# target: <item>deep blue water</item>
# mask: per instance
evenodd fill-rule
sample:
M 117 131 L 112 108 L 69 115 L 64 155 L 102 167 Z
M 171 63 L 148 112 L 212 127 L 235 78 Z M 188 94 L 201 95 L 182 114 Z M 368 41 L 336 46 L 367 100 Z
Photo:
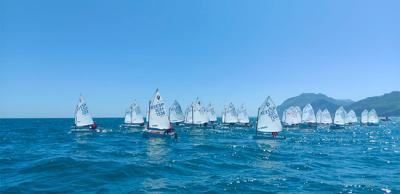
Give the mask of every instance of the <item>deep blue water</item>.
M 224 193 L 222 192 L 255 193 L 259 192 L 304 193 L 326 192 L 341 193 L 382 193 L 387 192 L 400 193 L 400 124 L 388 123 L 378 127 L 366 127 L 356 126 L 341 130 L 330 130 L 325 128 L 311 129 L 291 129 L 280 133 L 288 138 L 282 141 L 254 139 L 255 129 L 208 129 L 176 128 L 180 138 L 176 141 L 164 139 L 147 139 L 142 137 L 141 133 L 118 128 L 123 119 L 96 119 L 100 127 L 111 130 L 103 133 L 89 132 L 71 133 L 70 128 L 74 119 L 1 119 L 0 124 L 0 193 L 31 193 L 56 192 L 71 193 L 75 192 L 106 193 L 179 192 L 177 193 L 201 192 Z

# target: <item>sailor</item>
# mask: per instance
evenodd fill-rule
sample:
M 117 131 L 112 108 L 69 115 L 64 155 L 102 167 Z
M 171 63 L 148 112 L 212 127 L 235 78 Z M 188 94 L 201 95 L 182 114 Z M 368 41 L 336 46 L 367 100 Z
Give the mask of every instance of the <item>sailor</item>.
M 277 137 L 278 133 L 279 132 L 272 132 L 272 135 L 275 139 Z
M 91 129 L 96 129 L 97 127 L 97 125 L 95 121 L 91 126 Z

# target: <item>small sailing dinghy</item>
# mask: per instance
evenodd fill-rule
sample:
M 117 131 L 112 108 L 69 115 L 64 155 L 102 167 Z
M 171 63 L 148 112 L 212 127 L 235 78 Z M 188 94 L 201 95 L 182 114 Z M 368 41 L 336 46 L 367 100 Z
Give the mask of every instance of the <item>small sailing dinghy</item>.
M 299 107 L 291 106 L 283 112 L 283 115 L 284 121 L 282 121 L 284 127 L 297 127 L 301 122 L 301 110 Z
M 249 117 L 247 113 L 247 111 L 243 103 L 238 110 L 238 124 L 244 126 L 250 126 L 250 122 Z
M 346 124 L 348 125 L 352 125 L 358 122 L 356 114 L 353 110 L 350 110 L 346 115 Z
M 363 125 L 367 125 L 368 123 L 368 112 L 369 114 L 368 110 L 364 109 L 361 114 L 361 124 Z
M 257 138 L 260 138 L 260 135 L 267 133 L 272 133 L 272 139 L 285 139 L 285 137 L 278 137 L 278 132 L 282 132 L 282 127 L 281 122 L 279 118 L 277 110 L 275 105 L 271 98 L 268 96 L 267 98 L 259 108 L 258 111 L 256 128 Z M 262 137 L 261 135 L 261 138 L 271 138 L 271 136 L 267 137 Z
M 302 116 L 302 123 L 300 125 L 301 128 L 315 128 L 317 126 L 316 123 L 316 119 L 313 108 L 311 104 L 307 104 L 303 109 Z
M 222 125 L 234 125 L 238 123 L 238 116 L 235 108 L 232 102 L 225 108 L 223 116 Z
M 322 112 L 321 121 L 320 123 L 323 125 L 328 125 L 332 124 L 332 118 L 328 109 L 325 108 Z
M 210 123 L 211 124 L 212 124 L 216 123 L 217 119 L 216 114 L 214 108 L 210 102 L 207 109 L 207 111 L 208 119 Z
M 206 110 L 202 105 L 201 100 L 200 102 L 199 98 L 196 98 L 196 101 L 193 103 L 192 108 L 192 125 L 201 126 L 207 126 L 209 120 L 208 119 L 208 114 Z
M 157 89 L 154 96 L 153 100 L 149 102 L 148 119 L 147 125 L 143 132 L 144 136 L 151 137 L 171 137 L 176 139 L 177 135 L 175 131 L 170 123 L 166 108 L 166 106 L 163 99 L 160 94 L 159 90 Z
M 376 109 L 373 109 L 369 111 L 368 116 L 368 125 L 371 126 L 375 126 L 379 125 L 379 118 L 376 111 L 374 110 Z
M 344 108 L 342 107 L 344 106 L 342 106 L 338 108 L 335 113 L 334 121 L 334 125 L 331 126 L 330 129 L 344 129 L 344 127 L 346 123 L 346 116 L 347 114 Z
M 124 124 L 120 126 L 128 128 L 131 127 L 143 127 L 144 125 L 144 119 L 142 115 L 140 107 L 135 100 L 130 107 L 126 113 L 125 116 Z
M 181 108 L 180 104 L 175 100 L 169 109 L 169 119 L 172 124 L 178 125 L 183 122 L 184 122 L 185 118 L 185 117 Z
M 78 103 L 75 110 L 75 124 L 73 127 L 74 131 L 80 131 L 95 130 L 97 129 L 97 125 L 93 120 L 92 116 L 85 101 L 83 96 L 81 95 L 79 99 Z

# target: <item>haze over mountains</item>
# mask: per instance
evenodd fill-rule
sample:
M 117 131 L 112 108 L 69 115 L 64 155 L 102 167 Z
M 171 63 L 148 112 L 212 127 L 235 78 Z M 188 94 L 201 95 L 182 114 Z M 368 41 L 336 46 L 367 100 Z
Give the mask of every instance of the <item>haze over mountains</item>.
M 351 100 L 347 100 L 335 99 L 322 94 L 308 93 L 304 93 L 298 96 L 287 99 L 282 104 L 277 107 L 280 116 L 284 110 L 291 106 L 298 106 L 302 108 L 309 102 L 313 106 L 315 113 L 318 109 L 322 109 L 327 108 L 333 115 L 338 107 L 343 106 L 348 111 L 352 108 L 356 113 L 358 117 L 364 109 L 370 109 L 375 108 L 379 116 L 400 116 L 400 91 L 394 91 L 380 96 L 370 97 L 355 102 Z

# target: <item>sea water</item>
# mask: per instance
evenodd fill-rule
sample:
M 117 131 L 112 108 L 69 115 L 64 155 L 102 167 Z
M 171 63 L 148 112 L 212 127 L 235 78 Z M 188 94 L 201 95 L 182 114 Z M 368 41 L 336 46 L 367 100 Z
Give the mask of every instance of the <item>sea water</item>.
M 206 128 L 176 127 L 179 136 L 177 140 L 151 138 L 143 138 L 142 134 L 136 130 L 118 128 L 123 119 L 95 119 L 99 127 L 108 129 L 102 132 L 70 132 L 73 119 L 0 119 L 0 193 L 43 193 L 48 192 L 71 193 L 143 193 L 147 192 L 176 193 L 210 192 L 219 193 L 227 192 L 250 193 L 265 192 L 300 193 L 330 192 L 337 193 L 400 193 L 400 124 L 395 122 L 382 123 L 377 127 L 352 126 L 339 130 L 329 130 L 329 128 L 305 129 L 292 128 L 284 130 L 280 135 L 286 136 L 286 140 L 274 140 L 254 138 L 255 128 Z

